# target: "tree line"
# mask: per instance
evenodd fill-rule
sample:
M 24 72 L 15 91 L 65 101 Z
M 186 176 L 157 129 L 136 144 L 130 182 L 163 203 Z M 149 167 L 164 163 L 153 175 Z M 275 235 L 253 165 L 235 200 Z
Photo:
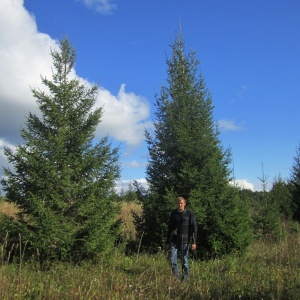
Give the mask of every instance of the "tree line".
M 37 103 L 41 117 L 29 112 L 25 125 L 20 132 L 25 143 L 17 146 L 15 151 L 5 147 L 5 154 L 14 169 L 4 168 L 4 176 L 1 181 L 5 201 L 16 204 L 19 212 L 15 218 L 0 214 L 1 238 L 6 240 L 9 250 L 16 244 L 24 250 L 24 257 L 38 256 L 42 260 L 55 259 L 77 261 L 96 258 L 100 255 L 111 250 L 121 238 L 120 225 L 122 221 L 116 218 L 120 210 L 120 200 L 137 201 L 142 207 L 142 216 L 135 216 L 135 226 L 139 234 L 140 246 L 147 251 L 156 251 L 165 245 L 168 217 L 177 196 L 183 196 L 194 211 L 198 224 L 199 257 L 208 258 L 245 250 L 255 236 L 267 235 L 277 238 L 280 234 L 280 221 L 284 219 L 300 221 L 300 144 L 297 150 L 290 178 L 287 182 L 278 177 L 270 191 L 255 192 L 232 185 L 231 148 L 223 148 L 219 130 L 213 115 L 213 101 L 202 74 L 199 70 L 199 63 L 195 52 L 186 52 L 183 37 L 180 32 L 171 44 L 171 57 L 166 59 L 167 71 L 166 83 L 155 96 L 154 132 L 144 131 L 149 155 L 146 177 L 149 188 L 145 189 L 135 181 L 128 191 L 119 196 L 115 190 L 115 182 L 120 178 L 120 149 L 112 147 L 108 136 L 95 140 L 95 131 L 101 122 L 102 108 L 95 108 L 98 86 L 88 87 L 70 76 L 76 60 L 76 52 L 67 39 L 60 41 L 60 48 L 50 52 L 53 60 L 53 72 L 51 80 L 44 77 L 40 77 L 48 92 L 32 88 L 32 94 Z M 266 178 L 262 177 L 262 187 L 266 182 Z

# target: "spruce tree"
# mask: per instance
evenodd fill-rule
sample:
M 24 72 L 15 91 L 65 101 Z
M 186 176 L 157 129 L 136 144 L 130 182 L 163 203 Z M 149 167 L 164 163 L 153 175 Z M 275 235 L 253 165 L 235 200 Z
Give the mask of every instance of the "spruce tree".
M 231 160 L 231 149 L 224 150 L 220 141 L 218 128 L 213 118 L 213 107 L 211 95 L 207 89 L 202 75 L 199 71 L 199 62 L 195 57 L 195 52 L 186 53 L 182 35 L 178 35 L 171 45 L 172 55 L 170 59 L 166 58 L 167 70 L 167 85 L 161 88 L 160 93 L 156 95 L 156 108 L 154 127 L 154 135 L 147 131 L 145 133 L 150 159 L 145 173 L 150 189 L 145 193 L 139 192 L 139 187 L 136 183 L 143 209 L 143 215 L 137 222 L 139 230 L 144 232 L 143 242 L 148 246 L 158 247 L 163 245 L 165 239 L 168 217 L 175 204 L 176 196 L 184 196 L 188 201 L 188 205 L 194 210 L 199 227 L 198 244 L 202 252 L 212 256 L 226 253 L 238 249 L 243 249 L 248 243 L 250 235 L 249 222 L 247 213 L 239 199 L 238 190 L 229 184 L 231 171 L 229 167 Z
M 276 179 L 275 180 L 272 187 L 272 188 L 270 192 L 271 201 L 278 206 L 279 211 L 281 218 L 287 219 L 291 219 L 293 214 L 293 208 L 292 199 L 290 191 L 291 186 L 280 177 Z
M 67 39 L 60 41 L 60 50 L 50 51 L 53 59 L 53 71 L 52 80 L 42 77 L 42 82 L 47 89 L 47 93 L 33 87 L 32 92 L 40 111 L 40 117 L 29 112 L 25 128 L 20 129 L 24 143 L 17 146 L 16 151 L 6 148 L 5 153 L 9 161 L 15 169 L 4 168 L 6 177 L 1 181 L 8 201 L 16 204 L 19 210 L 18 217 L 12 221 L 2 217 L 4 230 L 8 232 L 12 242 L 26 242 L 26 249 L 25 254 L 39 254 L 41 258 L 80 259 L 93 256 L 97 253 L 108 250 L 112 247 L 115 237 L 114 230 L 115 216 L 119 210 L 115 202 L 116 196 L 114 188 L 115 182 L 119 177 L 120 172 L 119 159 L 119 148 L 113 148 L 107 136 L 95 141 L 94 133 L 101 120 L 102 108 L 94 108 L 98 90 L 97 86 L 87 87 L 72 75 L 76 54 Z
M 280 238 L 280 211 L 279 204 L 275 195 L 267 190 L 269 176 L 264 173 L 263 166 L 262 169 L 262 177 L 259 177 L 260 182 L 261 180 L 262 191 L 253 193 L 257 196 L 252 198 L 251 209 L 251 218 L 254 236 L 257 238 L 266 237 L 270 239 L 277 240 Z
M 296 155 L 295 155 L 290 178 L 289 183 L 290 181 L 290 187 L 292 199 L 293 213 L 293 218 L 298 221 L 300 221 L 300 143 L 296 151 Z

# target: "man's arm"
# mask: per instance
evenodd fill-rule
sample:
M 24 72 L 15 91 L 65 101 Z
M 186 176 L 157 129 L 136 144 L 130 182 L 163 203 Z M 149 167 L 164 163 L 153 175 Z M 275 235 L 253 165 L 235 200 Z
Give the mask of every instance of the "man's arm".
M 197 225 L 194 214 L 191 210 L 191 222 L 190 227 L 191 225 L 192 239 L 192 243 L 191 248 L 192 250 L 196 250 L 197 234 Z

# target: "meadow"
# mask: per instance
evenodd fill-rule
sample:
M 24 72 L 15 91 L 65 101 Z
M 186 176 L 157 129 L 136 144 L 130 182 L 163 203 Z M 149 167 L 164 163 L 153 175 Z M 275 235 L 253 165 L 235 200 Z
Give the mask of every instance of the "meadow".
M 191 252 L 190 261 L 191 276 L 189 283 L 181 283 L 172 276 L 167 256 L 163 251 L 152 255 L 140 252 L 136 252 L 131 255 L 125 255 L 124 244 L 117 246 L 114 251 L 97 258 L 97 262 L 84 262 L 79 265 L 75 265 L 70 263 L 54 262 L 45 267 L 37 260 L 29 262 L 9 263 L 3 253 L 10 250 L 6 249 L 5 238 L 0 244 L 1 248 L 0 279 L 0 299 L 106 299 L 110 300 L 117 299 L 230 299 L 299 299 L 300 291 L 300 230 L 297 223 L 283 222 L 281 228 L 281 238 L 276 242 L 270 238 L 266 237 L 254 240 L 245 253 L 240 254 L 236 253 L 226 257 L 205 261 L 196 260 Z M 132 203 L 125 203 L 121 214 L 124 218 L 124 234 L 131 238 L 136 237 L 130 213 L 132 208 L 140 213 L 140 208 Z M 6 213 L 14 214 L 14 208 L 1 206 L 0 210 L 5 210 Z M 20 249 L 20 258 L 22 258 L 22 249 Z M 202 247 L 200 242 L 198 247 Z

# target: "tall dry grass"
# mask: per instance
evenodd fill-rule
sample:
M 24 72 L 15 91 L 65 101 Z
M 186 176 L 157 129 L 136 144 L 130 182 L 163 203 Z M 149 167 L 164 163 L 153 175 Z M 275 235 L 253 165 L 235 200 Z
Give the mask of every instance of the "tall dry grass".
M 276 243 L 266 240 L 257 241 L 242 255 L 233 255 L 209 261 L 198 261 L 190 259 L 191 276 L 189 283 L 181 283 L 172 276 L 168 260 L 164 252 L 153 255 L 144 254 L 127 256 L 117 248 L 109 255 L 103 256 L 96 265 L 88 261 L 78 266 L 67 263 L 54 263 L 46 269 L 41 268 L 38 262 L 23 263 L 22 268 L 15 264 L 0 266 L 0 299 L 138 299 L 286 299 L 299 299 L 300 291 L 300 260 L 299 256 L 300 246 L 300 233 L 294 233 Z
M 300 291 L 300 259 L 299 255 L 300 247 L 300 234 L 298 232 L 285 235 L 280 241 L 276 242 L 270 239 L 260 239 L 252 244 L 243 255 L 231 255 L 218 260 L 214 260 L 200 263 L 201 267 L 195 269 L 195 277 L 198 279 L 197 288 L 206 299 L 299 299 Z
M 190 266 L 191 274 L 189 283 L 181 283 L 172 276 L 167 255 L 163 252 L 153 255 L 143 254 L 126 256 L 122 247 L 117 247 L 109 254 L 101 256 L 97 263 L 84 262 L 80 265 L 75 265 L 68 263 L 55 262 L 45 268 L 40 265 L 39 261 L 25 262 L 20 259 L 20 264 L 9 264 L 2 261 L 0 268 L 0 298 L 5 300 L 14 299 L 120 299 L 215 299 L 299 299 L 300 291 L 300 230 L 297 223 L 283 223 L 281 238 L 278 242 L 267 238 L 257 240 L 242 254 L 234 254 L 218 259 L 207 261 L 201 261 L 190 258 Z M 130 211 L 135 208 L 141 214 L 140 206 L 125 203 L 122 207 L 122 216 L 126 225 L 124 229 L 133 234 L 132 221 Z M 1 248 L 6 248 L 4 240 Z M 200 242 L 198 247 L 202 247 Z
M 11 217 L 15 217 L 15 216 L 18 211 L 17 207 L 14 204 L 3 201 L 0 201 L 0 214 L 1 212 Z
M 136 235 L 137 233 L 134 224 L 133 217 L 133 213 L 134 213 L 139 216 L 142 214 L 142 206 L 134 202 L 123 202 L 121 205 L 121 210 L 120 214 L 117 218 L 121 218 L 123 222 L 122 227 L 122 232 L 124 236 L 125 236 L 127 240 L 134 240 L 136 239 Z

